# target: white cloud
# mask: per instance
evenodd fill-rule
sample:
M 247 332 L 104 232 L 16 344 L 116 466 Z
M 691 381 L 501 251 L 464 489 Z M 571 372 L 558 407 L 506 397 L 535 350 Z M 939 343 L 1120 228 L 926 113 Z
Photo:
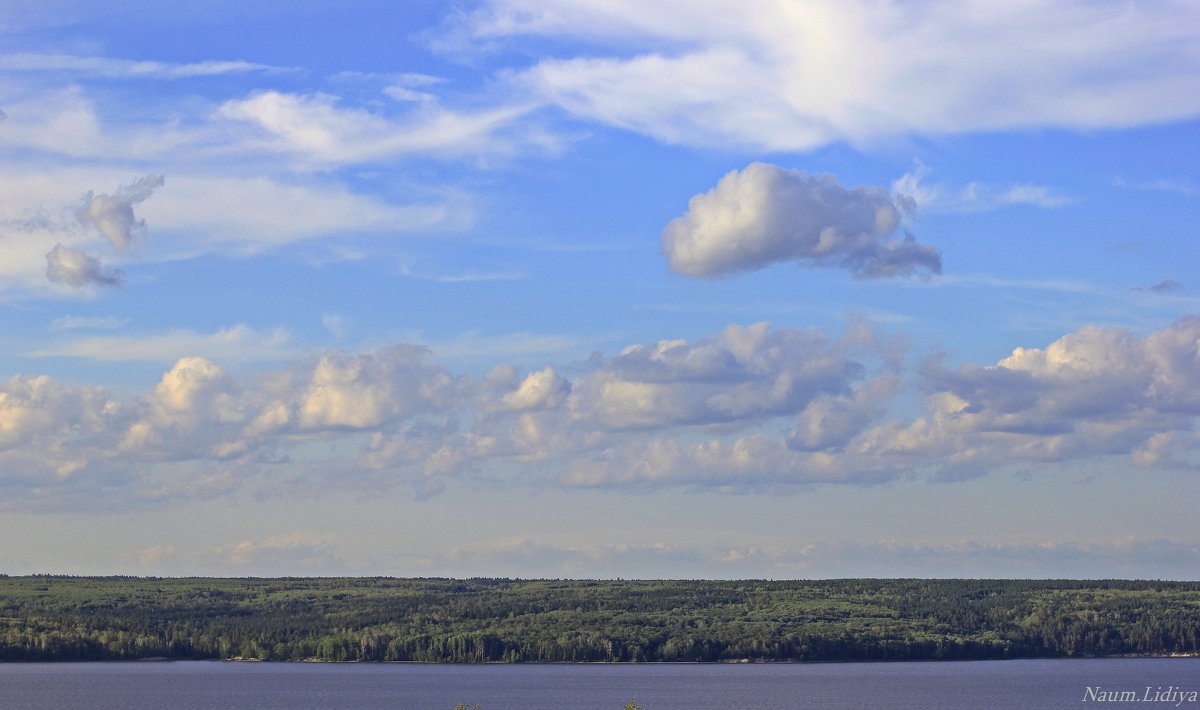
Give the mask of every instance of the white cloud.
M 499 402 L 506 409 L 521 411 L 552 408 L 560 406 L 565 403 L 571 389 L 570 382 L 559 376 L 550 365 L 541 370 L 531 373 L 513 390 L 504 395 Z
M 56 90 L 41 90 L 34 95 L 17 97 L 7 97 L 6 109 L 7 117 L 0 135 L 0 146 L 20 149 L 27 148 L 68 156 L 89 157 L 104 154 L 109 149 L 94 105 L 77 86 Z M 126 156 L 131 147 L 126 146 Z
M 437 194 L 422 202 L 396 204 L 350 191 L 345 186 L 326 180 L 287 181 L 265 177 L 247 178 L 205 174 L 172 177 L 172 190 L 157 197 L 142 210 L 155 223 L 156 231 L 170 238 L 170 242 L 147 254 L 186 255 L 209 252 L 228 253 L 253 252 L 305 239 L 368 233 L 393 234 L 466 229 L 473 221 L 473 209 L 468 199 L 457 193 Z
M 74 288 L 83 288 L 94 285 L 103 286 L 119 286 L 124 279 L 121 270 L 104 267 L 98 259 L 79 250 L 67 247 L 60 243 L 46 254 L 46 276 L 51 281 L 65 284 Z
M 690 343 L 680 340 L 630 346 L 573 386 L 569 404 L 573 417 L 616 429 L 653 428 L 686 424 L 708 424 L 796 413 L 821 394 L 842 392 L 863 373 L 863 366 L 840 353 L 822 334 L 791 330 L 770 330 L 766 322 L 745 327 L 729 326 L 719 336 Z
M 933 360 L 922 367 L 920 383 L 924 392 L 924 414 L 913 419 L 872 423 L 884 413 L 884 404 L 900 385 L 888 375 L 854 386 L 850 394 L 815 397 L 800 412 L 795 430 L 784 439 L 747 432 L 734 437 L 711 435 L 699 438 L 664 432 L 623 442 L 606 441 L 575 457 L 562 478 L 567 485 L 593 487 L 692 485 L 751 490 L 814 482 L 872 482 L 932 474 L 941 478 L 975 477 L 1014 463 L 1041 464 L 1121 458 L 1143 467 L 1192 467 L 1189 454 L 1200 445 L 1194 430 L 1200 413 L 1200 320 L 1192 316 L 1142 338 L 1120 328 L 1087 328 L 1063 337 L 1044 349 L 1019 349 L 993 366 L 965 365 L 951 372 Z
M 203 334 L 184 329 L 174 330 L 159 334 L 122 336 L 93 336 L 58 343 L 30 352 L 29 356 L 38 357 L 54 356 L 86 358 L 103 361 L 160 361 L 169 362 L 194 354 L 233 361 L 281 360 L 296 356 L 297 350 L 291 343 L 289 335 L 281 328 L 262 333 L 240 324 L 209 334 Z
M 426 154 L 477 155 L 502 153 L 511 147 L 503 131 L 531 109 L 527 106 L 509 106 L 472 113 L 461 113 L 442 108 L 431 101 L 421 102 L 414 114 L 397 119 L 357 108 L 341 108 L 336 97 L 326 94 L 303 95 L 266 91 L 244 99 L 227 101 L 219 110 L 219 117 L 258 128 L 260 139 L 250 141 L 250 147 L 293 155 L 303 160 L 319 164 L 374 162 L 414 153 Z
M 290 71 L 283 68 L 243 61 L 224 61 L 212 60 L 200 62 L 176 64 L 156 61 L 134 60 L 108 57 L 45 53 L 15 53 L 0 56 L 0 71 L 17 72 L 60 72 L 72 74 L 119 78 L 181 79 L 229 74 Z
M 1189 197 L 1200 196 L 1200 188 L 1190 181 L 1182 178 L 1160 179 L 1139 182 L 1131 181 L 1116 176 L 1112 181 L 1115 186 L 1128 189 L 1145 190 L 1172 193 Z
M 299 424 L 306 428 L 324 428 L 329 427 L 359 429 L 375 428 L 388 421 L 411 416 L 422 411 L 438 408 L 452 396 L 455 382 L 449 374 L 431 362 L 428 351 L 418 346 L 393 346 L 368 354 L 358 355 L 335 353 L 322 357 L 314 370 L 299 407 Z
M 796 261 L 803 265 L 845 268 L 857 277 L 874 278 L 912 274 L 920 268 L 937 274 L 941 266 L 939 251 L 909 237 L 899 240 L 891 238 L 900 226 L 902 212 L 896 201 L 882 188 L 843 188 L 832 175 L 815 176 L 762 163 L 752 163 L 741 171 L 730 171 L 709 191 L 691 198 L 686 214 L 669 222 L 662 234 L 662 247 L 673 270 L 690 276 L 716 277 L 742 271 L 757 270 L 778 262 Z
M 875 380 L 855 384 L 850 392 L 836 395 L 823 395 L 810 402 L 797 418 L 797 428 L 786 441 L 791 448 L 806 451 L 817 451 L 841 449 L 871 424 L 883 415 L 891 399 L 903 386 L 903 379 L 894 373 L 888 373 Z
M 121 404 L 101 388 L 69 386 L 46 376 L 25 376 L 17 375 L 0 385 L 0 480 L 7 492 L 0 506 L 5 508 L 35 500 L 59 498 L 78 488 L 95 488 L 98 476 L 112 486 L 125 479 L 130 473 L 105 470 L 109 452 L 115 448 L 119 429 L 128 417 Z M 88 506 L 88 500 L 77 501 Z
M 133 211 L 133 205 L 146 200 L 165 182 L 161 176 L 151 174 L 136 180 L 130 184 L 121 186 L 115 194 L 95 194 L 89 191 L 84 197 L 75 215 L 81 225 L 95 227 L 112 245 L 118 254 L 124 253 L 132 242 L 146 232 L 145 220 L 136 218 Z
M 1200 114 L 1200 57 L 1193 51 L 1200 37 L 1200 10 L 1180 3 L 1115 6 L 1083 2 L 1043 3 L 916 3 L 816 0 L 746 6 L 726 0 L 698 0 L 681 9 L 676 3 L 623 0 L 494 0 L 465 18 L 462 35 L 478 44 L 528 36 L 575 37 L 587 40 L 588 56 L 544 59 L 514 76 L 518 84 L 573 114 L 673 142 L 722 147 L 732 145 L 760 150 L 803 150 L 840 140 L 860 143 L 898 134 L 939 134 L 1055 126 L 1075 128 L 1116 128 L 1175 120 Z
M 1103 456 L 1128 456 L 1141 465 L 1185 465 L 1187 450 L 1200 444 L 1193 432 L 1200 408 L 1200 319 L 1190 316 L 1142 338 L 1121 328 L 1086 328 L 1067 335 L 1044 348 L 1019 348 L 993 366 L 965 365 L 950 371 L 934 361 L 922 367 L 927 415 L 907 424 L 890 424 L 863 435 L 861 445 L 878 456 L 916 456 L 949 476 L 979 475 L 1011 461 L 1052 462 Z
M 920 211 L 964 212 L 976 212 L 1016 205 L 1025 205 L 1046 208 L 1056 208 L 1072 204 L 1075 200 L 1048 186 L 1029 183 L 1018 183 L 1002 187 L 974 182 L 955 188 L 939 184 L 931 184 L 925 180 L 931 173 L 930 168 L 916 160 L 913 170 L 894 181 L 891 187 L 893 193 L 911 199 Z
M 454 190 L 416 189 L 410 201 L 392 202 L 352 191 L 329 177 L 231 177 L 213 173 L 187 173 L 171 179 L 171 189 L 155 192 L 153 199 L 138 204 L 135 199 L 149 192 L 151 179 L 147 177 L 111 195 L 91 195 L 81 212 L 85 225 L 74 217 L 79 204 L 71 205 L 69 200 L 99 183 L 119 181 L 122 171 L 101 167 L 48 168 L 41 170 L 9 166 L 0 170 L 0 191 L 7 198 L 0 202 L 0 289 L 46 290 L 46 250 L 58 241 L 66 248 L 95 254 L 101 243 L 93 224 L 103 227 L 116 244 L 138 243 L 137 254 L 141 261 L 158 262 L 209 254 L 243 256 L 305 240 L 323 239 L 333 244 L 364 235 L 388 235 L 456 231 L 472 226 L 476 213 L 470 197 Z M 147 222 L 154 226 L 155 240 L 138 240 Z
M 53 332 L 77 330 L 109 330 L 118 328 L 128 323 L 129 319 L 112 316 L 102 316 L 94 317 L 66 315 L 54 319 L 47 328 Z
M 106 503 L 118 506 L 191 495 L 226 495 L 247 478 L 295 455 L 299 470 L 323 471 L 309 481 L 312 488 L 357 486 L 366 492 L 406 483 L 422 495 L 434 494 L 454 478 L 472 476 L 515 484 L 613 488 L 700 487 L 721 491 L 784 491 L 815 484 L 871 484 L 907 478 L 962 479 L 1021 464 L 1033 471 L 1071 461 L 1111 467 L 1124 461 L 1144 469 L 1194 468 L 1200 401 L 1200 319 L 1192 316 L 1143 337 L 1119 328 L 1084 328 L 1041 348 L 1020 348 L 994 364 L 945 368 L 937 359 L 925 362 L 914 382 L 903 376 L 903 356 L 894 343 L 858 322 L 835 340 L 818 331 L 731 326 L 714 337 L 633 345 L 610 357 L 594 356 L 573 379 L 551 365 L 529 371 L 502 365 L 480 378 L 452 373 L 419 346 L 400 345 L 360 354 L 338 352 L 241 377 L 209 357 L 187 355 L 174 362 L 149 392 L 119 400 L 100 389 L 63 384 L 47 377 L 16 376 L 0 388 L 0 477 L 13 493 L 12 498 L 88 507 L 87 496 L 107 489 Z M 893 398 L 915 382 L 922 393 L 921 411 L 914 416 L 891 408 Z M 92 350 L 110 356 L 130 339 L 93 339 Z M 264 351 L 253 330 L 234 329 L 244 348 Z

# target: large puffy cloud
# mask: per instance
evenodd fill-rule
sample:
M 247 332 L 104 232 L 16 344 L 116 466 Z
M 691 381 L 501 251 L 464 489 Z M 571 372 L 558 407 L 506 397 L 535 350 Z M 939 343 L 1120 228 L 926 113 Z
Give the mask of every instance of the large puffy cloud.
M 445 405 L 453 395 L 455 379 L 440 367 L 432 363 L 427 350 L 418 346 L 394 346 L 364 355 L 336 353 L 321 358 L 300 401 L 298 414 L 300 426 L 307 428 L 341 427 L 355 429 L 373 428 L 391 420 L 407 417 Z
M 68 247 L 60 243 L 46 254 L 46 276 L 51 281 L 65 284 L 74 288 L 82 288 L 93 285 L 116 286 L 122 284 L 123 276 L 121 270 L 104 267 L 99 259 L 91 256 L 80 250 Z
M 1102 454 L 1129 455 L 1136 464 L 1151 465 L 1170 462 L 1167 450 L 1180 454 L 1196 444 L 1194 430 L 1200 405 L 1200 318 L 1188 317 L 1142 338 L 1122 328 L 1087 328 L 1067 335 L 1044 348 L 1019 348 L 992 366 L 964 365 L 952 371 L 933 361 L 923 368 L 928 414 L 908 425 L 878 431 L 870 444 L 881 451 L 908 451 L 929 458 L 946 455 L 950 473 L 981 473 L 1006 461 L 1058 461 Z
M 578 420 L 593 421 L 605 428 L 622 429 L 712 424 L 796 413 L 819 395 L 844 392 L 863 373 L 863 366 L 845 355 L 821 333 L 792 330 L 771 330 L 766 322 L 745 327 L 731 326 L 718 336 L 693 342 L 678 340 L 631 346 L 577 383 L 570 399 L 571 414 Z
M 714 188 L 689 200 L 688 211 L 668 224 L 662 233 L 662 247 L 673 270 L 690 276 L 713 277 L 759 269 L 778 262 L 795 261 L 807 265 L 845 268 L 857 277 L 872 278 L 907 275 L 921 269 L 936 273 L 941 270 L 940 252 L 909 237 L 898 239 L 891 238 L 901 225 L 901 206 L 883 188 L 844 188 L 831 175 L 815 176 L 762 163 L 751 163 L 744 170 L 727 173 Z
M 142 416 L 125 429 L 119 447 L 121 453 L 138 455 L 153 459 L 182 459 L 205 458 L 221 459 L 245 453 L 249 444 L 240 436 L 239 427 L 251 415 L 250 408 L 233 379 L 217 364 L 202 357 L 186 357 L 181 359 L 163 376 L 141 408 Z
M 628 0 L 491 0 L 462 24 L 467 41 L 519 40 L 524 35 L 585 38 L 587 55 L 548 58 L 515 75 L 523 86 L 573 114 L 677 143 L 726 147 L 731 144 L 759 150 L 805 150 L 839 140 L 862 143 L 897 134 L 937 134 L 1014 129 L 1035 126 L 1122 127 L 1181 119 L 1200 114 L 1200 59 L 1193 50 L 1200 38 L 1200 9 L 1181 3 L 1114 5 L 1074 1 L 1054 3 L 920 3 L 818 0 L 756 4 L 750 9 L 729 0 L 697 0 L 682 11 L 675 3 Z
M 0 485 L 9 491 L 0 506 L 8 506 L 21 501 L 20 491 L 33 498 L 55 498 L 59 489 L 70 489 L 91 473 L 108 474 L 102 468 L 117 444 L 120 429 L 130 419 L 122 404 L 101 388 L 70 386 L 46 376 L 25 376 L 17 375 L 0 386 Z

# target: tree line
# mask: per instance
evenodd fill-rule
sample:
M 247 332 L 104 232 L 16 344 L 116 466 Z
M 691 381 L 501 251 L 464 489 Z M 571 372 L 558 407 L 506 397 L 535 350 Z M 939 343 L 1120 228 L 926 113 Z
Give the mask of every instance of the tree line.
M 740 581 L 327 578 L 234 579 L 26 576 L 0 578 L 0 660 L 250 659 L 288 661 L 547 662 L 610 662 L 851 661 L 1200 654 L 1200 583 L 1105 580 L 914 580 Z

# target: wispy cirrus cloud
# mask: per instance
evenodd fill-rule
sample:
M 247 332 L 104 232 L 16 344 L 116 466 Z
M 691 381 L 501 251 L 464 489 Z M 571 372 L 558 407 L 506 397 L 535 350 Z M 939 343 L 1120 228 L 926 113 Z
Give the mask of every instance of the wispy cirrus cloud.
M 280 328 L 261 333 L 243 324 L 205 334 L 183 329 L 148 335 L 110 336 L 92 336 L 64 341 L 31 351 L 28 355 L 32 357 L 72 357 L 115 362 L 128 361 L 171 362 L 188 355 L 200 355 L 230 361 L 281 361 L 297 356 L 298 351 L 287 332 Z
M 520 143 L 546 144 L 549 136 L 528 131 L 515 120 L 527 115 L 536 106 L 515 104 L 468 112 L 444 109 L 433 99 L 419 102 L 416 111 L 394 116 L 361 108 L 340 106 L 337 97 L 327 94 L 296 94 L 264 90 L 244 98 L 226 101 L 217 111 L 220 118 L 256 129 L 246 138 L 245 149 L 285 154 L 314 165 L 370 163 L 410 155 L 486 156 L 512 153 Z
M 123 318 L 115 316 L 87 316 L 65 315 L 54 319 L 47 328 L 53 332 L 80 330 L 110 330 L 118 328 L 130 322 L 129 318 Z
M 1119 177 L 1112 179 L 1112 184 L 1118 187 L 1129 189 L 1170 193 L 1190 197 L 1200 196 L 1200 187 L 1189 180 L 1182 178 L 1160 179 L 1144 181 L 1132 181 Z
M 912 170 L 893 182 L 891 186 L 893 193 L 910 198 L 921 211 L 940 212 L 976 212 L 1021 205 L 1045 208 L 1058 208 L 1073 204 L 1076 200 L 1051 187 L 1032 183 L 1017 183 L 999 186 L 976 182 L 954 187 L 931 183 L 926 179 L 933 171 L 918 160 Z
M 902 134 L 930 135 L 1036 127 L 1117 128 L 1179 119 L 1200 114 L 1196 89 L 1200 66 L 1193 51 L 1200 19 L 1195 9 L 1175 4 L 1113 8 L 1080 2 L 1040 5 L 878 4 L 821 0 L 762 6 L 745 13 L 724 0 L 692 2 L 685 14 L 665 3 L 495 0 L 463 16 L 451 28 L 447 46 L 476 49 L 496 43 L 517 44 L 527 37 L 577 37 L 588 47 L 573 56 L 546 58 L 512 74 L 516 85 L 580 118 L 636 131 L 671 143 L 766 150 L 805 150 L 838 141 L 860 144 Z
M 191 63 L 173 63 L 100 56 L 90 56 L 56 53 L 25 53 L 0 54 L 0 71 L 36 73 L 55 72 L 76 76 L 93 76 L 116 79 L 159 79 L 172 80 L 233 74 L 293 72 L 297 69 L 242 61 L 211 60 Z

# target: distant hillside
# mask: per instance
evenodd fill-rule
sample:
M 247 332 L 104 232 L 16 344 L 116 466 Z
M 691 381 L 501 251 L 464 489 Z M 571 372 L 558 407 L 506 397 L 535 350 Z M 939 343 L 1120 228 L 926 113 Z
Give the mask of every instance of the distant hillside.
M 0 577 L 0 661 L 237 658 L 272 660 L 473 662 L 818 661 L 1012 658 L 1017 657 L 1200 653 L 1200 583 L 1132 581 L 914 580 L 750 581 L 556 581 L 357 578 L 216 579 L 33 577 Z

